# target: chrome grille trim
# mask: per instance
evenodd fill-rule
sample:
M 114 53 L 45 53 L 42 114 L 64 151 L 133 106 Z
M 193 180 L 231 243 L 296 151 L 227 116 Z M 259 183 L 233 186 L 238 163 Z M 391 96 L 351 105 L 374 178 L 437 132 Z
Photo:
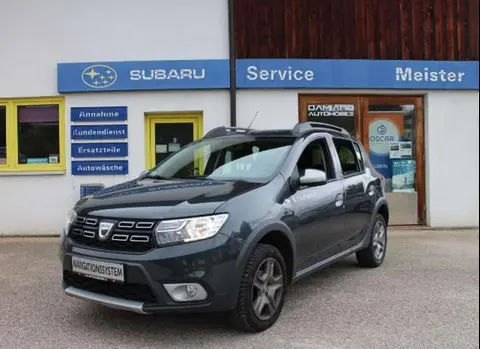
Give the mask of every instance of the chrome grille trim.
M 117 228 L 124 228 L 126 229 L 133 228 L 135 224 L 135 222 L 129 221 L 122 221 L 120 222 L 119 222 L 117 226 L 119 227 Z
M 76 217 L 75 222 L 76 223 L 81 224 L 85 223 L 85 217 Z
M 130 241 L 133 242 L 137 242 L 146 243 L 150 241 L 150 238 L 147 236 L 137 235 L 133 235 L 130 237 Z
M 88 218 L 85 220 L 85 224 L 88 225 L 95 226 L 97 224 L 98 220 L 93 218 Z
M 154 225 L 154 223 L 150 222 L 138 222 L 135 226 L 135 228 L 140 229 L 152 229 Z
M 96 232 L 86 230 L 83 232 L 83 236 L 87 237 L 88 238 L 94 238 L 96 234 L 94 233 Z
M 123 218 L 91 216 L 87 214 L 83 216 L 77 216 L 71 229 L 71 238 L 82 244 L 105 250 L 118 251 L 146 252 L 157 247 L 156 241 L 154 237 L 154 230 L 158 220 L 145 218 L 144 219 L 130 218 Z M 115 223 L 110 236 L 104 241 L 98 240 L 98 226 L 103 220 Z
M 82 235 L 83 231 L 81 230 L 83 229 L 76 228 L 72 229 L 72 234 L 78 235 Z
M 111 239 L 112 241 L 116 241 L 123 242 L 128 241 L 129 236 L 124 234 L 114 234 Z

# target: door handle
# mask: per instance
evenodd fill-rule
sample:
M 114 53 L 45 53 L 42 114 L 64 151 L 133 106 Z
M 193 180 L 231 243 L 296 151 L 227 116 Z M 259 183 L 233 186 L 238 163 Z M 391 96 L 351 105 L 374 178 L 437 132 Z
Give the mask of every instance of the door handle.
M 335 198 L 335 206 L 338 207 L 342 206 L 344 201 L 344 197 L 343 193 L 338 193 Z

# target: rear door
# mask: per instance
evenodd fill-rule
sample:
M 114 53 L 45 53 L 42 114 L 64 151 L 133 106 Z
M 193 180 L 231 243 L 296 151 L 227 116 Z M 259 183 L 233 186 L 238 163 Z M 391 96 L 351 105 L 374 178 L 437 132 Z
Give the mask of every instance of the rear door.
M 345 230 L 342 234 L 342 240 L 347 243 L 347 246 L 356 244 L 361 238 L 365 230 L 368 226 L 373 208 L 373 199 L 374 187 L 370 182 L 371 176 L 366 173 L 362 155 L 360 149 L 356 143 L 349 139 L 333 137 L 333 142 L 340 162 L 343 179 L 345 213 L 346 223 Z

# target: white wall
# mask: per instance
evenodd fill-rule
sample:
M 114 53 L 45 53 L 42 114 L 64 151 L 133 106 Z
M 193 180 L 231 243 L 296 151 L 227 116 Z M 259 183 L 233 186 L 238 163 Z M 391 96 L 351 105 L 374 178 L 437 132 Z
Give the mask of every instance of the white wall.
M 479 92 L 434 92 L 427 95 L 426 132 L 427 146 L 426 153 L 427 169 L 426 167 L 427 184 L 429 188 L 427 199 L 428 221 L 429 225 L 445 227 L 452 226 L 479 226 Z
M 133 1 L 101 0 L 64 1 L 52 0 L 0 0 L 0 98 L 56 95 L 56 65 L 61 62 L 190 59 L 228 58 L 227 0 L 139 0 Z M 122 182 L 139 174 L 145 166 L 144 112 L 199 111 L 203 112 L 205 132 L 215 126 L 229 123 L 229 97 L 226 91 L 205 92 L 197 91 L 161 91 L 157 92 L 79 94 L 66 96 L 66 139 L 67 175 L 0 175 L 0 234 L 41 234 L 60 233 L 65 215 L 79 196 L 79 183 L 101 182 L 108 185 Z M 129 158 L 130 176 L 70 177 L 70 145 L 68 116 L 70 106 L 92 106 L 97 105 L 127 105 L 129 112 Z
M 452 227 L 479 226 L 479 91 L 459 91 L 455 92 L 415 91 L 415 94 L 425 94 L 426 181 L 427 224 L 434 227 Z M 297 91 L 291 90 L 248 90 L 238 91 L 238 126 L 247 126 L 257 111 L 259 113 L 252 127 L 261 129 L 270 128 L 291 128 L 298 122 L 298 93 L 347 94 L 379 94 L 381 91 L 356 90 Z M 411 91 L 388 91 L 389 94 L 409 94 Z
M 228 59 L 228 13 L 226 0 L 137 0 L 133 1 L 111 0 L 93 0 L 71 1 L 47 0 L 0 0 L 0 97 L 40 96 L 56 94 L 56 64 L 61 62 L 143 60 L 192 59 Z

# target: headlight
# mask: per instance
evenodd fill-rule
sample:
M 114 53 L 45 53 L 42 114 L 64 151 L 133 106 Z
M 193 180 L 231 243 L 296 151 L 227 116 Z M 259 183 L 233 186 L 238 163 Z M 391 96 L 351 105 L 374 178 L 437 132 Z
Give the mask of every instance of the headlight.
M 206 239 L 216 235 L 228 218 L 228 214 L 221 214 L 209 216 L 197 217 L 185 219 L 171 220 L 166 220 L 159 222 L 155 229 L 155 233 L 157 241 L 160 245 L 175 243 L 189 242 Z
M 76 211 L 72 209 L 68 214 L 65 220 L 64 231 L 66 236 L 68 234 L 70 227 L 75 220 L 77 216 L 77 215 Z

